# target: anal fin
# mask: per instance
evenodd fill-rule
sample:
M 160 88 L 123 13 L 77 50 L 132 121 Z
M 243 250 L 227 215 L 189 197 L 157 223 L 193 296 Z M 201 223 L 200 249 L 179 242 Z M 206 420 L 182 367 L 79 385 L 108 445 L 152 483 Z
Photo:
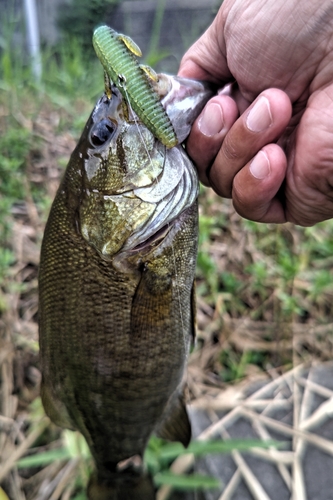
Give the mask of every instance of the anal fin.
M 191 440 L 191 427 L 186 408 L 183 394 L 178 391 L 176 391 L 169 401 L 163 414 L 161 422 L 155 427 L 155 434 L 159 437 L 171 441 L 180 441 L 186 448 Z

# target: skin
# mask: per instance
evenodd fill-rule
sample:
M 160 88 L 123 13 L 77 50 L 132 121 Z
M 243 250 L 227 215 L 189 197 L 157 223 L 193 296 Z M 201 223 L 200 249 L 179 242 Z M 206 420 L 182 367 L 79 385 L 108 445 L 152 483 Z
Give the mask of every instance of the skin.
M 238 213 L 246 218 L 260 222 L 282 223 L 288 221 L 305 226 L 310 226 L 333 216 L 333 6 L 331 0 L 225 0 L 212 24 L 204 34 L 188 51 L 182 59 L 179 72 L 181 76 L 212 81 L 222 87 L 231 82 L 221 93 L 213 97 L 195 123 L 187 143 L 187 151 L 197 165 L 200 180 L 211 187 L 221 196 L 231 198 Z

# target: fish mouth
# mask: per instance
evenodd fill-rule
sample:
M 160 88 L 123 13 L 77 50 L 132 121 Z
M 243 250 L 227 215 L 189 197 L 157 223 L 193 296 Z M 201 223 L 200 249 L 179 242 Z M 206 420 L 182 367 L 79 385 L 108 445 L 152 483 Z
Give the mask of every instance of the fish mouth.
M 179 143 L 183 142 L 189 134 L 193 123 L 202 110 L 205 105 L 212 96 L 216 93 L 216 89 L 210 83 L 174 76 L 160 74 L 158 83 L 154 84 L 156 91 L 160 94 L 162 98 L 161 102 L 167 113 L 175 131 Z M 165 93 L 162 92 L 165 88 Z

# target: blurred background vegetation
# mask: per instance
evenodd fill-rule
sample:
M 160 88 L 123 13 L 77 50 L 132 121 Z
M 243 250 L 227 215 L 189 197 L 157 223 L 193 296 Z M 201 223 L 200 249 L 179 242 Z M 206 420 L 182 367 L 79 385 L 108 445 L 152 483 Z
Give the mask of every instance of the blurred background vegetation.
M 137 0 L 72 0 L 49 12 L 44 5 L 42 29 L 42 74 L 40 82 L 33 76 L 26 50 L 24 17 L 19 2 L 0 2 L 3 8 L 0 24 L 0 394 L 0 423 L 11 431 L 0 433 L 0 499 L 85 499 L 83 488 L 91 464 L 85 445 L 76 433 L 61 432 L 45 419 L 38 395 L 40 376 L 38 361 L 38 311 L 37 278 L 40 246 L 45 222 L 62 173 L 96 99 L 103 90 L 103 70 L 90 48 L 93 27 L 103 21 L 129 35 L 141 46 L 147 63 L 159 70 L 176 72 L 182 54 L 210 23 L 218 7 L 217 3 Z M 282 372 L 302 361 L 310 359 L 332 359 L 333 300 L 332 260 L 333 256 L 332 220 L 311 228 L 302 228 L 287 224 L 282 226 L 262 225 L 240 219 L 229 201 L 220 199 L 208 189 L 202 187 L 200 195 L 200 244 L 197 269 L 198 341 L 189 369 L 189 397 L 193 399 L 211 388 L 223 390 L 224 386 L 273 369 Z M 162 472 L 180 451 L 168 448 L 158 440 L 151 440 L 146 462 L 163 485 Z M 192 487 L 207 486 L 210 479 L 194 478 Z M 182 487 L 190 487 L 186 480 Z

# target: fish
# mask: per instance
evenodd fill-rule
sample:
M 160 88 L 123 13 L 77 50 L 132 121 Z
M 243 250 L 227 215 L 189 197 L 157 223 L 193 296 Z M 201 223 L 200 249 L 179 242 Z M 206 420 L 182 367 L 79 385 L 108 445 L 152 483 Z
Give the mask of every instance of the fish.
M 74 149 L 52 205 L 43 236 L 39 273 L 39 329 L 40 359 L 42 375 L 41 396 L 46 413 L 54 423 L 62 427 L 80 431 L 86 439 L 95 464 L 95 471 L 89 481 L 87 495 L 90 500 L 152 500 L 156 497 L 154 484 L 143 463 L 144 451 L 152 434 L 189 445 L 191 430 L 184 399 L 185 369 L 190 349 L 195 337 L 194 279 L 196 263 L 198 228 L 198 175 L 182 144 L 168 149 L 140 119 L 116 86 L 111 82 L 108 96 L 105 92 L 98 100 Z M 158 87 L 161 101 L 181 142 L 185 140 L 195 119 L 213 93 L 205 83 L 160 74 Z

